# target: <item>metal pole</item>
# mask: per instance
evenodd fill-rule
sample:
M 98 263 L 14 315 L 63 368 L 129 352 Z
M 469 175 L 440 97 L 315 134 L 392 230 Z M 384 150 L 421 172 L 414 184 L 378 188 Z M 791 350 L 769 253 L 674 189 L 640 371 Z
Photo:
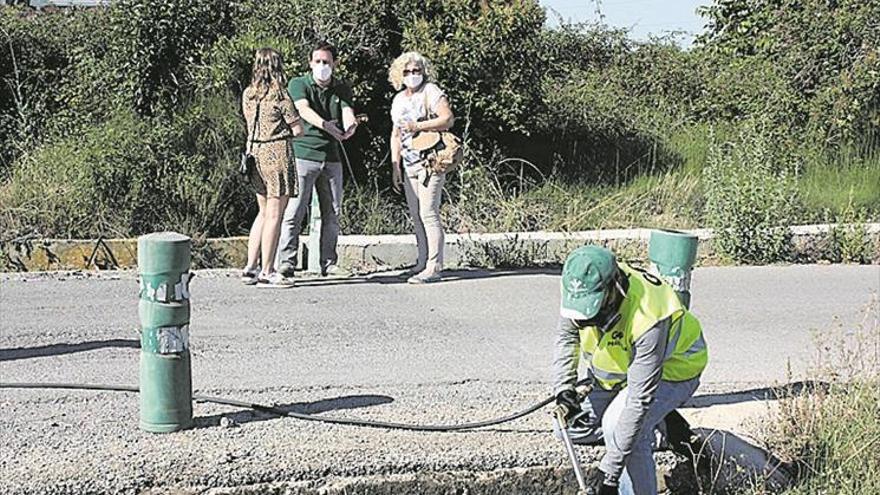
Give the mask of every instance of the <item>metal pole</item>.
M 142 236 L 138 238 L 139 312 L 141 327 L 140 381 L 140 429 L 155 433 L 171 432 L 192 427 L 192 393 L 189 345 L 190 297 L 189 291 L 191 254 L 191 241 L 189 237 L 173 232 L 161 232 Z
M 691 274 L 696 258 L 698 239 L 695 235 L 672 230 L 653 230 L 651 234 L 649 244 L 649 258 L 651 262 L 651 269 L 673 287 L 685 307 L 689 309 L 691 296 L 690 292 Z
M 566 411 L 564 407 L 557 406 L 552 413 L 552 417 L 556 427 L 560 433 L 570 460 L 572 464 L 576 479 L 579 486 L 579 493 L 587 493 L 587 486 L 584 477 L 577 455 L 570 437 L 566 428 L 566 424 L 565 419 Z
M 322 269 L 321 264 L 321 247 L 320 236 L 322 225 L 321 211 L 317 191 L 317 189 L 313 189 L 310 210 L 309 235 L 308 242 L 308 255 L 306 271 L 310 273 L 321 274 Z

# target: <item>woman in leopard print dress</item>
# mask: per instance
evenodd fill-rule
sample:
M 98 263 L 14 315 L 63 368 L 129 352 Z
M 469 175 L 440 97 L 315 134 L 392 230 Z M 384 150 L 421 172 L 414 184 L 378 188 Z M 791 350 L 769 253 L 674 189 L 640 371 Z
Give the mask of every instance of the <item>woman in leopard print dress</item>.
M 294 192 L 296 175 L 293 171 L 294 160 L 292 139 L 302 134 L 303 130 L 300 119 L 286 91 L 282 57 L 278 52 L 269 48 L 263 48 L 256 51 L 251 84 L 244 91 L 242 98 L 242 109 L 247 124 L 249 148 L 256 161 L 256 166 L 251 175 L 251 181 L 256 192 L 259 211 L 249 235 L 247 264 L 242 275 L 242 280 L 248 284 L 255 284 L 259 287 L 290 287 L 293 283 L 276 272 L 274 266 L 282 216 L 289 198 Z M 257 267 L 259 261 L 263 269 L 258 272 Z

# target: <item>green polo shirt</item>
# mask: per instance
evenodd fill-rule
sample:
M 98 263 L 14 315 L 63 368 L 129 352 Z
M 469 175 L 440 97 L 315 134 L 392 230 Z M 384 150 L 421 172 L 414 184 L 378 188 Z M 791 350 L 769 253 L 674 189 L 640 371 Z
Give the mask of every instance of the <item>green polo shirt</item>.
M 319 86 L 315 81 L 311 73 L 291 79 L 288 85 L 288 91 L 291 98 L 294 102 L 304 99 L 308 101 L 310 108 L 325 120 L 336 120 L 342 129 L 342 108 L 352 108 L 352 94 L 350 88 L 343 82 L 333 78 L 326 88 Z M 303 119 L 304 134 L 294 140 L 294 153 L 297 158 L 315 161 L 340 161 L 339 142 L 325 131 L 312 125 Z

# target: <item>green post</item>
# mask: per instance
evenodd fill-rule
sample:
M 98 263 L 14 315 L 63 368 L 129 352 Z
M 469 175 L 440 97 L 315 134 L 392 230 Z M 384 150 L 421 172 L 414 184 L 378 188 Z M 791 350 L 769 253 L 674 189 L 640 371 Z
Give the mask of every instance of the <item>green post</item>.
M 307 271 L 310 273 L 320 274 L 322 269 L 321 264 L 321 245 L 320 236 L 322 225 L 321 213 L 317 190 L 313 188 L 312 195 L 309 228 L 308 248 Z
M 672 286 L 685 306 L 689 308 L 691 295 L 690 290 L 691 273 L 695 262 L 698 242 L 698 238 L 694 235 L 678 231 L 661 229 L 652 231 L 649 243 L 649 259 L 652 265 L 652 269 Z
M 162 232 L 141 236 L 138 240 L 138 264 L 140 291 L 139 312 L 141 324 L 140 387 L 140 428 L 148 432 L 159 433 L 171 432 L 192 427 L 192 390 L 189 346 L 190 296 L 189 292 L 191 253 L 191 241 L 189 237 L 173 232 Z

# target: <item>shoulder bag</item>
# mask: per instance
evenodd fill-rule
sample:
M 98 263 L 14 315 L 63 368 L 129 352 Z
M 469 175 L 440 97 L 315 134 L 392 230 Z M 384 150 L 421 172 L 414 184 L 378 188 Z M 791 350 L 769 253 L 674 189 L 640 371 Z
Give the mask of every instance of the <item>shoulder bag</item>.
M 423 166 L 433 173 L 448 173 L 454 171 L 459 165 L 463 159 L 463 150 L 460 139 L 451 132 L 447 131 L 420 131 L 413 137 L 411 147 L 419 152 L 423 160 Z M 429 108 L 427 92 L 424 91 L 425 121 L 434 118 Z
M 241 176 L 246 177 L 250 176 L 256 165 L 256 160 L 253 154 L 252 155 L 253 142 L 256 136 L 258 126 L 261 103 L 263 99 L 262 97 L 257 103 L 256 113 L 252 130 L 244 151 L 241 152 L 240 165 L 238 171 Z

